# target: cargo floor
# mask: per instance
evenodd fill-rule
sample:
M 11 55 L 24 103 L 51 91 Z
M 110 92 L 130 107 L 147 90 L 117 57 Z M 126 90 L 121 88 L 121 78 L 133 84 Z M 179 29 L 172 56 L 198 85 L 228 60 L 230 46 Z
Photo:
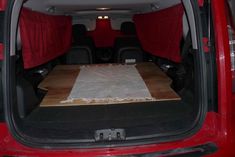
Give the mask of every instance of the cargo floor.
M 40 107 L 34 110 L 28 117 L 23 120 L 22 126 L 27 134 L 39 138 L 43 137 L 65 139 L 94 139 L 94 130 L 114 128 L 123 128 L 126 132 L 126 137 L 131 137 L 172 132 L 179 131 L 192 124 L 195 117 L 193 106 L 186 104 L 181 101 L 166 101 L 164 102 L 151 102 L 135 104 L 94 106 L 81 106 L 59 107 Z

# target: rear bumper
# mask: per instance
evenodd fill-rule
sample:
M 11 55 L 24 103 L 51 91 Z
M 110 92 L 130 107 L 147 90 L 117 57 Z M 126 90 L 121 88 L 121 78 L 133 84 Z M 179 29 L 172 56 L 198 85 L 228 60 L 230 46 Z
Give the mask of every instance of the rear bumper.
M 223 125 L 220 125 L 222 118 L 217 114 L 213 112 L 209 112 L 203 125 L 199 132 L 189 138 L 179 141 L 148 145 L 144 145 L 128 147 L 110 148 L 82 149 L 61 149 L 57 150 L 48 148 L 34 148 L 25 146 L 17 142 L 11 135 L 5 123 L 0 123 L 0 156 L 6 155 L 11 156 L 74 156 L 116 156 L 127 155 L 136 156 L 134 155 L 143 156 L 147 155 L 150 156 L 167 156 L 171 155 L 175 156 L 184 154 L 193 155 L 199 155 L 220 156 L 235 156 L 235 152 L 231 150 L 233 150 L 234 143 L 231 137 L 234 137 L 235 132 L 224 132 L 225 129 L 219 128 Z

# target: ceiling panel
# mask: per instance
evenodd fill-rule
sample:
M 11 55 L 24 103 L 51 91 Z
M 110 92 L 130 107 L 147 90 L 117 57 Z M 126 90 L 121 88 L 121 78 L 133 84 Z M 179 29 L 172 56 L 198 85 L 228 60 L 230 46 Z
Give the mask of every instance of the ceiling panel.
M 133 14 L 147 12 L 160 10 L 177 4 L 181 2 L 181 0 L 28 0 L 25 4 L 25 6 L 32 9 L 37 11 L 44 12 L 52 14 L 71 14 L 78 15 L 82 13 L 83 14 L 98 14 L 102 12 L 103 11 L 98 11 L 95 9 L 100 8 L 110 8 L 109 13 L 110 14 L 114 13 L 118 13 L 118 11 L 123 12 L 123 14 L 128 12 Z

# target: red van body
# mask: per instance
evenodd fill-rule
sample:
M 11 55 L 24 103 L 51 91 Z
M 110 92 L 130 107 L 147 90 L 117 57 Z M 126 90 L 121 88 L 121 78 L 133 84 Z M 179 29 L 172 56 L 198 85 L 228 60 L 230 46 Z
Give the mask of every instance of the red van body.
M 217 150 L 213 153 L 207 156 L 220 157 L 231 157 L 235 156 L 234 145 L 235 147 L 235 127 L 234 123 L 235 117 L 235 94 L 232 93 L 232 79 L 230 55 L 228 31 L 227 30 L 227 24 L 225 4 L 225 0 L 211 0 L 213 17 L 216 47 L 217 81 L 218 79 L 218 113 L 214 112 L 208 112 L 202 127 L 196 134 L 183 140 L 158 144 L 144 145 L 125 147 L 106 148 L 84 149 L 62 149 L 58 150 L 50 149 L 43 149 L 28 147 L 16 141 L 12 136 L 7 125 L 3 122 L 0 123 L 0 156 L 75 156 L 115 156 L 128 155 L 149 154 L 161 152 L 166 152 L 176 150 L 183 150 L 176 153 L 172 153 L 172 155 L 186 154 L 190 152 L 188 148 L 192 148 L 210 143 L 217 145 Z M 5 10 L 7 6 L 7 0 L 0 0 L 0 10 Z M 0 43 L 0 50 L 3 50 L 4 45 Z M 160 156 L 164 156 L 164 154 L 157 154 Z

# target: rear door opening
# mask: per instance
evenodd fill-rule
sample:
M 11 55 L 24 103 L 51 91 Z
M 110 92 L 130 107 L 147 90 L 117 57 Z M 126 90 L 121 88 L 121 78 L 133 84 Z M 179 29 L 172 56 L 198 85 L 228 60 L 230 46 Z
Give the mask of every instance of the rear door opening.
M 201 44 L 202 34 L 200 17 L 198 13 L 199 9 L 196 2 L 184 1 L 173 1 L 147 2 L 137 1 L 132 3 L 123 1 L 119 2 L 104 2 L 104 4 L 83 4 L 83 2 L 46 0 L 42 3 L 36 0 L 29 0 L 16 2 L 12 1 L 13 8 L 9 7 L 9 12 L 19 15 L 19 18 L 10 18 L 8 26 L 16 32 L 6 37 L 6 51 L 12 52 L 11 56 L 7 55 L 4 61 L 5 101 L 6 106 L 7 120 L 15 137 L 26 144 L 42 147 L 64 147 L 68 146 L 81 147 L 110 146 L 135 144 L 166 141 L 172 141 L 190 136 L 199 129 L 203 121 L 207 108 L 208 99 L 207 94 L 207 81 L 213 81 L 213 77 L 208 80 L 206 73 L 205 56 Z

